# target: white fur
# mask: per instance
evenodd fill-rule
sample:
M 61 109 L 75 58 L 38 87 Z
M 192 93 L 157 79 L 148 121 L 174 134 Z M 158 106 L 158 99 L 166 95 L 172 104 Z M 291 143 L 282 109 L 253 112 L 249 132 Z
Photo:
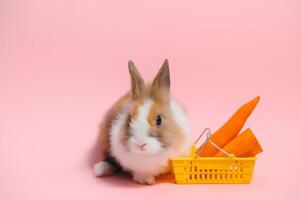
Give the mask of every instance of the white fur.
M 120 113 L 113 123 L 110 135 L 111 137 L 111 151 L 112 155 L 116 158 L 125 169 L 139 174 L 138 176 L 158 175 L 166 169 L 166 165 L 171 152 L 161 152 L 160 156 L 156 155 L 141 153 L 141 154 L 134 152 L 128 150 L 124 144 L 121 144 L 121 140 L 120 136 L 125 133 L 123 133 L 123 126 L 127 121 L 128 112 Z M 139 109 L 140 120 L 143 116 L 145 111 L 148 110 L 147 107 L 149 107 L 150 102 L 146 102 L 145 106 Z M 136 133 L 136 136 L 145 137 L 145 133 L 139 134 Z M 155 142 L 147 140 L 151 144 Z M 141 127 L 144 128 L 146 127 Z
M 161 144 L 156 138 L 152 137 L 149 136 L 149 130 L 150 126 L 148 122 L 148 118 L 150 111 L 150 110 L 153 105 L 153 100 L 149 99 L 145 101 L 145 102 L 138 110 L 138 114 L 135 120 L 132 121 L 130 125 L 130 131 L 132 135 L 129 140 L 129 147 L 131 151 L 139 154 L 143 153 L 154 154 L 159 153 L 162 149 Z M 144 144 L 143 150 L 142 148 L 138 146 L 142 145 Z
M 182 129 L 182 133 L 186 135 L 184 143 L 181 154 L 182 156 L 188 155 L 190 146 L 190 142 L 189 137 L 190 130 L 189 121 L 182 107 L 175 101 L 177 100 L 172 99 L 170 104 L 170 108 L 172 113 L 173 118 L 176 122 L 181 128 Z
M 187 154 L 188 149 L 186 143 L 188 144 L 188 140 L 182 148 L 180 148 L 179 152 L 165 150 L 161 149 L 159 154 L 145 153 L 141 154 L 133 152 L 126 147 L 121 141 L 122 141 L 121 137 L 124 133 L 124 124 L 127 123 L 128 117 L 128 110 L 126 106 L 124 111 L 120 113 L 114 121 L 110 132 L 111 152 L 114 157 L 119 161 L 122 167 L 126 170 L 133 172 L 133 178 L 138 182 L 143 183 L 152 184 L 153 176 L 156 176 L 162 173 L 166 172 L 168 164 L 168 160 L 173 157 L 185 154 Z M 149 127 L 147 119 L 148 114 L 150 109 L 153 102 L 149 99 L 139 110 L 137 119 L 133 126 L 135 130 L 135 136 L 139 139 L 145 139 L 149 143 L 145 146 L 150 145 L 150 149 L 155 149 L 158 147 L 151 147 L 151 145 L 154 145 L 155 141 L 151 141 L 146 135 Z M 171 108 L 173 115 L 174 119 L 179 125 L 183 131 L 183 135 L 184 133 L 188 139 L 189 130 L 188 120 L 186 117 L 184 112 L 180 106 L 172 100 L 171 104 Z
M 138 114 L 135 120 L 131 123 L 132 133 L 134 138 L 139 141 L 143 141 L 148 135 L 149 129 L 149 125 L 147 119 L 151 108 L 153 104 L 153 100 L 149 99 L 145 101 L 145 102 L 138 110 Z

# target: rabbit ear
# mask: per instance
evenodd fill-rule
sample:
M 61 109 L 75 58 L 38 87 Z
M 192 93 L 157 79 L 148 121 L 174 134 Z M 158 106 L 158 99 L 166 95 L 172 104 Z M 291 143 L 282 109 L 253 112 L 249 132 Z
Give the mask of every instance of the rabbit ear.
M 135 65 L 131 59 L 128 63 L 129 72 L 131 76 L 131 82 L 132 94 L 132 98 L 136 100 L 137 99 L 141 98 L 143 96 L 145 89 L 145 84 L 139 72 L 135 66 Z
M 162 95 L 166 97 L 169 97 L 170 81 L 169 64 L 167 59 L 166 59 L 160 69 L 158 73 L 152 83 L 151 88 L 151 96 L 156 97 L 162 97 Z

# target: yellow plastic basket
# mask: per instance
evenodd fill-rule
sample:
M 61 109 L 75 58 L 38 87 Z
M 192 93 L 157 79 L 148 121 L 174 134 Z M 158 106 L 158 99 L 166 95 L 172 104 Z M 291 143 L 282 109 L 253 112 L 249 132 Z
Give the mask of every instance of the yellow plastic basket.
M 219 147 L 210 140 L 210 129 L 206 129 L 197 140 L 191 147 L 191 152 L 189 157 L 177 157 L 171 160 L 170 164 L 177 184 L 241 184 L 250 183 L 252 178 L 256 157 L 240 158 L 235 157 L 233 154 L 230 154 Z M 195 145 L 202 136 L 207 130 L 207 139 L 205 143 L 209 142 L 217 148 L 229 156 L 227 157 L 201 157 L 197 156 L 197 152 L 202 148 L 201 146 L 199 150 Z

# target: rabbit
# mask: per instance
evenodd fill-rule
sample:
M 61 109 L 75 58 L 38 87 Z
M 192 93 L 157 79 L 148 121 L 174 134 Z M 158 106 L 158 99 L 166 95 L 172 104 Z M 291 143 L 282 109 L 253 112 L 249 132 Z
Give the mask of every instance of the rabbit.
M 187 114 L 183 106 L 170 96 L 170 77 L 168 60 L 166 59 L 152 83 L 146 84 L 132 61 L 128 61 L 128 67 L 131 78 L 131 89 L 116 102 L 107 112 L 101 124 L 99 139 L 101 144 L 100 149 L 103 159 L 94 165 L 94 172 L 95 176 L 99 177 L 111 175 L 119 169 L 130 173 L 134 181 L 141 184 L 151 185 L 155 183 L 156 176 L 170 172 L 168 165 L 169 159 L 178 156 L 187 156 L 189 152 L 189 135 L 190 129 Z

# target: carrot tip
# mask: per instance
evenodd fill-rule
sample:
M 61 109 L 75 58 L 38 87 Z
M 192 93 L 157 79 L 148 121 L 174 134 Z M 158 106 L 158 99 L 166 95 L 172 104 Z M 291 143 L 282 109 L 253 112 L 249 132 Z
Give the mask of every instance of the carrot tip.
M 260 96 L 258 96 L 254 98 L 253 101 L 255 101 L 257 104 L 260 99 Z

